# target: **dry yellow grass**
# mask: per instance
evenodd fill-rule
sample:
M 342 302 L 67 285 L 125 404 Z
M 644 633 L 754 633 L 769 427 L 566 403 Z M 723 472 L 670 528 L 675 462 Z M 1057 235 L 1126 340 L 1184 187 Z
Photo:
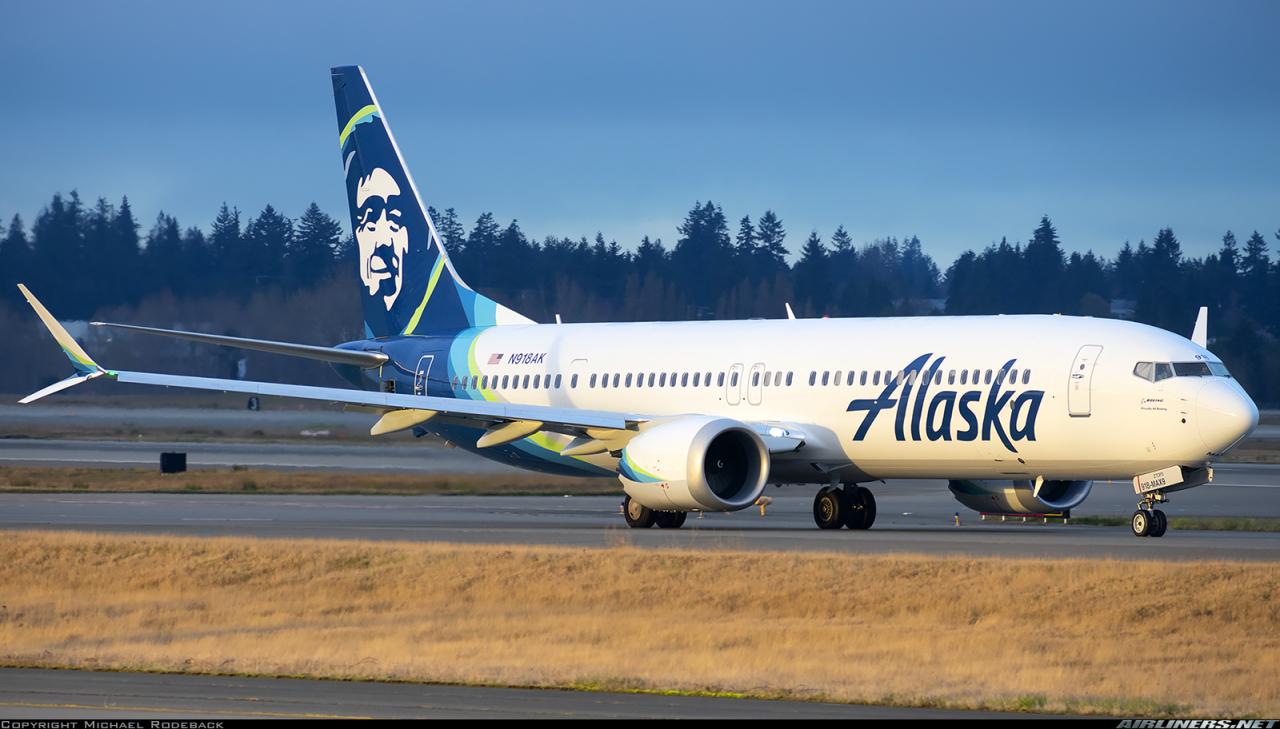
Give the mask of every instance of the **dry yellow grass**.
M 1276 600 L 1279 577 L 1274 563 L 1157 563 L 635 550 L 156 537 L 21 532 L 5 534 L 0 546 L 0 661 L 14 665 L 98 667 L 483 683 L 727 692 L 867 702 L 1127 713 L 1272 714 L 1280 710 L 1280 624 Z

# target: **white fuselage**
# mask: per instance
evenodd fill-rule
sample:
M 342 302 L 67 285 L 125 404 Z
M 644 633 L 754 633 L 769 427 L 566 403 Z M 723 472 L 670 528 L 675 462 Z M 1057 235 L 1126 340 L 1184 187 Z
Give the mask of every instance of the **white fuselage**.
M 751 423 L 775 424 L 803 434 L 804 447 L 773 458 L 771 482 L 828 482 L 836 472 L 842 481 L 900 478 L 1047 479 L 1122 479 L 1171 465 L 1203 465 L 1233 445 L 1257 424 L 1257 409 L 1232 377 L 1180 376 L 1153 382 L 1134 373 L 1137 362 L 1219 362 L 1218 358 L 1179 335 L 1132 322 L 1078 317 L 1032 315 L 502 326 L 481 330 L 464 342 L 465 356 L 452 355 L 449 376 L 456 396 L 525 404 L 634 413 L 656 418 L 688 414 L 724 416 Z M 613 471 L 618 460 L 606 453 L 580 459 Z M 570 441 L 569 437 L 542 433 L 540 443 L 554 451 Z

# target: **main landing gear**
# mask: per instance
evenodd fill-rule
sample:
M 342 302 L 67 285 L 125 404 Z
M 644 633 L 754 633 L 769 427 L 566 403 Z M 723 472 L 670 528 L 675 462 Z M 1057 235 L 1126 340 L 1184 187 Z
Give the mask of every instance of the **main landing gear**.
M 684 524 L 687 517 L 687 512 L 677 511 L 656 511 L 644 506 L 626 494 L 623 503 L 623 515 L 628 526 L 632 528 L 649 528 L 656 525 L 660 528 L 669 529 L 678 529 Z
M 869 529 L 874 522 L 876 515 L 876 503 L 872 492 L 867 488 L 853 484 L 848 484 L 841 488 L 830 486 L 820 489 L 815 498 L 813 506 L 814 521 L 820 529 L 838 529 L 843 526 L 852 529 Z
M 1161 537 L 1166 533 L 1168 526 L 1168 521 L 1164 511 L 1154 508 L 1156 504 L 1169 501 L 1167 497 L 1157 492 L 1153 492 L 1138 504 L 1138 508 L 1133 514 L 1131 520 L 1131 528 L 1134 535 L 1138 537 Z

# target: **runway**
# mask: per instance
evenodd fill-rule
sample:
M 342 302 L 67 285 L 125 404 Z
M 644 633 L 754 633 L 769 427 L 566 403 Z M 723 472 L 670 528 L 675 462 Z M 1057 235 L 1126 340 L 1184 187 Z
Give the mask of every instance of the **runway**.
M 1120 559 L 1229 559 L 1280 560 L 1280 534 L 1175 530 L 1160 539 L 1135 539 L 1126 527 L 985 522 L 955 502 L 941 481 L 899 481 L 873 485 L 879 512 L 874 528 L 866 532 L 817 530 L 812 522 L 812 487 L 770 488 L 774 501 L 763 518 L 757 509 L 690 517 L 683 530 L 627 529 L 619 513 L 620 496 L 338 496 L 90 493 L 0 494 L 0 529 L 54 529 L 187 535 L 428 541 L 604 547 L 624 545 L 747 550 L 819 550 L 862 553 L 915 553 L 1013 557 L 1102 557 Z M 1235 515 L 1280 516 L 1279 466 L 1235 466 L 1223 469 L 1220 482 L 1176 495 L 1166 511 L 1171 515 Z M 1128 514 L 1134 502 L 1130 484 L 1101 484 L 1077 514 Z M 953 525 L 954 514 L 960 513 L 961 527 Z
M 21 669 L 0 669 L 0 719 L 107 719 L 356 718 L 496 719 L 507 718 L 564 719 L 611 719 L 721 718 L 730 719 L 882 719 L 1017 718 L 1025 715 L 871 706 L 739 699 L 389 683 Z

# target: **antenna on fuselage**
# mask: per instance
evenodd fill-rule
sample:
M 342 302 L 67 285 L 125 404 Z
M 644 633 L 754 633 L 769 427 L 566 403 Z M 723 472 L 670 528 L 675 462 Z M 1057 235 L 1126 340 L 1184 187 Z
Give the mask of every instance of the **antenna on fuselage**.
M 784 302 L 784 304 L 787 316 L 788 319 L 792 320 L 796 319 L 796 317 L 789 302 Z

